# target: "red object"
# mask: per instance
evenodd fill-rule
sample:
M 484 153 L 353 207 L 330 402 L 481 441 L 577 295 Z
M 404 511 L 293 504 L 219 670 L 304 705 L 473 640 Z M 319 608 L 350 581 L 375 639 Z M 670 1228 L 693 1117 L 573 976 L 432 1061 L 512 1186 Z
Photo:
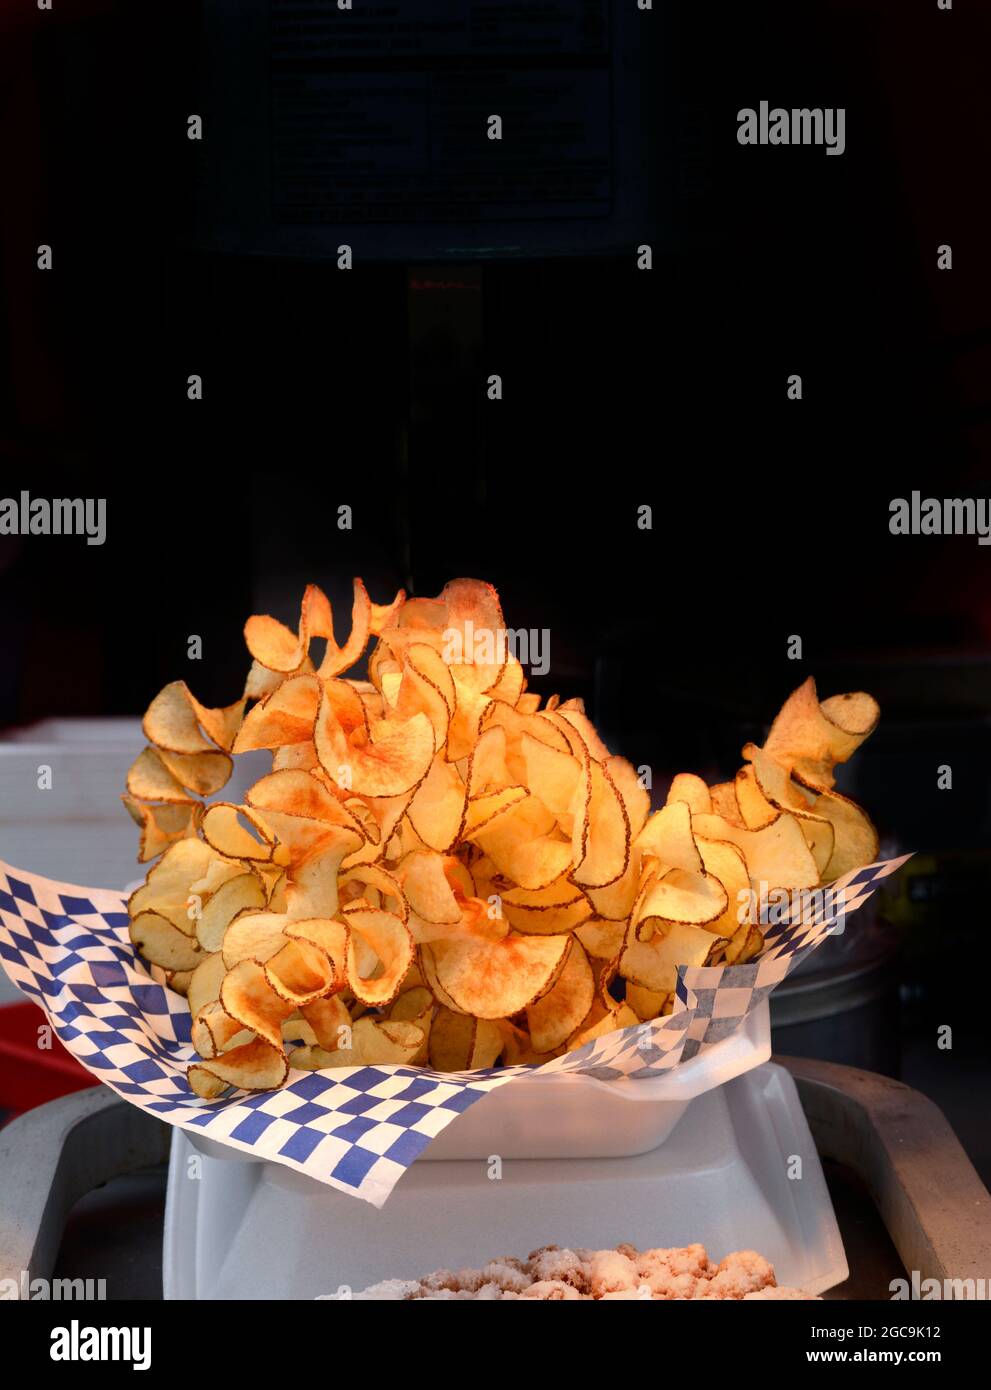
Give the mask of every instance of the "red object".
M 0 1110 L 20 1113 L 67 1094 L 99 1084 L 97 1078 L 83 1068 L 64 1047 L 53 1032 L 51 1049 L 40 1048 L 38 1029 L 47 1023 L 44 1013 L 33 1002 L 0 1005 Z

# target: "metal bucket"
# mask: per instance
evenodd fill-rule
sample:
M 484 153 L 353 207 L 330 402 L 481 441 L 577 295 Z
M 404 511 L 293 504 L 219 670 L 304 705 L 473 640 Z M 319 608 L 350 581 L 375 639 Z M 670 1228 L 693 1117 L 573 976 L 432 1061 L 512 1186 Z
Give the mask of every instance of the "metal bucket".
M 773 1050 L 777 1054 L 814 1058 L 853 1066 L 895 1077 L 900 1075 L 898 957 L 897 931 L 877 916 L 873 899 L 863 906 L 847 932 L 829 939 L 776 989 L 770 997 Z

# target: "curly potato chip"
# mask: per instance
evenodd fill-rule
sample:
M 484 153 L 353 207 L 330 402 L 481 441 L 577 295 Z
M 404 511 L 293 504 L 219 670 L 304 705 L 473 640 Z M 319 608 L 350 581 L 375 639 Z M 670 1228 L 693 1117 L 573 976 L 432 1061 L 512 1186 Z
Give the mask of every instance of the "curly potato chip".
M 814 806 L 815 813 L 824 817 L 833 830 L 833 842 L 827 862 L 821 872 L 822 881 L 827 884 L 864 864 L 874 862 L 878 856 L 879 842 L 877 831 L 865 812 L 853 802 L 834 790 L 822 792 L 816 799 Z M 809 822 L 802 820 L 804 828 Z
M 654 991 L 632 982 L 627 982 L 625 994 L 625 1001 L 641 1021 L 648 1021 L 661 1015 L 667 1002 L 671 998 L 671 994 L 663 991 Z
M 301 744 L 312 744 L 313 730 L 322 689 L 320 681 L 315 674 L 305 673 L 285 679 L 247 713 L 234 740 L 233 749 L 235 755 L 251 750 L 270 749 L 282 750 L 287 746 L 295 747 Z
M 204 734 L 202 720 L 206 720 L 218 735 L 227 736 L 228 721 L 225 711 L 217 710 L 209 711 L 196 702 L 183 681 L 176 681 L 166 686 L 153 701 L 145 715 L 142 726 L 147 740 L 160 749 L 179 754 L 192 754 L 215 751 L 219 739 Z
M 200 802 L 191 802 L 183 804 L 153 804 L 143 803 L 126 794 L 120 797 L 129 814 L 141 829 L 138 858 L 142 863 L 156 858 L 166 849 L 184 839 L 193 838 L 197 835 L 202 807 Z
M 158 751 L 152 747 L 146 747 L 131 766 L 127 774 L 126 787 L 130 796 L 139 800 L 182 803 L 189 803 L 191 799 L 187 791 L 167 767 Z M 211 756 L 194 754 L 189 756 Z
M 505 1046 L 502 1032 L 494 1022 L 455 1012 L 441 1006 L 431 1026 L 428 1045 L 429 1064 L 437 1070 L 450 1071 L 462 1071 L 492 1067 Z
M 191 1015 L 194 1019 L 207 1004 L 219 1000 L 221 986 L 228 969 L 219 951 L 202 959 L 199 965 L 192 971 L 187 988 L 187 999 Z
M 709 788 L 712 803 L 711 814 L 721 817 L 729 823 L 738 827 L 745 828 L 738 804 L 735 781 L 716 784 Z
M 407 812 L 410 824 L 422 842 L 439 853 L 449 853 L 461 837 L 468 810 L 468 789 L 456 765 L 440 759 L 434 759 L 426 776 L 416 789 Z
M 814 680 L 811 676 L 790 695 L 775 719 L 764 745 L 764 751 L 769 758 L 817 789 L 831 789 L 835 782 L 833 771 L 836 763 L 846 762 L 877 725 L 880 711 L 874 698 L 862 692 L 831 697 L 820 704 Z
M 393 1064 L 410 1065 L 424 1043 L 424 1030 L 414 1023 L 388 1020 L 380 1022 L 364 1016 L 353 1023 L 351 1046 L 330 1051 L 319 1048 L 296 1048 L 289 1058 L 294 1069 L 321 1070 L 327 1068 Z
M 436 941 L 428 948 L 436 969 L 436 976 L 442 988 L 460 1011 L 473 1014 L 478 1018 L 496 1019 L 512 1015 L 534 1002 L 552 986 L 563 964 L 571 944 L 570 937 L 552 936 L 523 936 L 511 934 L 499 940 L 466 938 Z
M 130 925 L 130 937 L 138 952 L 146 959 L 168 970 L 179 971 L 195 970 L 202 961 L 204 954 L 196 940 L 180 930 L 168 919 L 153 911 L 140 911 L 132 919 Z
M 612 961 L 617 958 L 624 942 L 627 928 L 627 921 L 610 921 L 594 918 L 577 928 L 575 933 L 590 957 L 603 961 Z
M 255 960 L 243 960 L 227 973 L 221 986 L 220 1005 L 229 1017 L 274 1047 L 281 1049 L 282 1038 L 281 1025 L 294 1010 L 294 1005 L 284 999 L 272 989 L 265 967 Z
M 591 1008 L 595 992 L 595 978 L 586 953 L 580 941 L 576 939 L 572 943 L 557 980 L 548 991 L 526 1009 L 526 1017 L 532 1045 L 539 1052 L 550 1052 L 563 1043 L 579 1028 Z
M 218 1058 L 205 1062 L 195 1063 L 188 1069 L 187 1076 L 190 1084 L 195 1093 L 205 1098 L 213 1098 L 228 1086 L 247 1091 L 260 1091 L 276 1089 L 282 1086 L 288 1076 L 288 1062 L 282 1049 L 274 1047 L 258 1038 L 239 1047 L 235 1047 Z
M 343 910 L 350 933 L 347 958 L 347 979 L 349 987 L 357 999 L 368 1005 L 380 1008 L 392 1003 L 414 958 L 414 941 L 408 926 L 390 912 L 352 907 Z M 362 942 L 370 949 L 374 958 L 374 973 L 370 974 L 359 957 L 359 946 Z
M 523 934 L 559 934 L 572 931 L 593 916 L 593 907 L 589 899 L 590 890 L 586 893 L 564 879 L 558 879 L 546 888 L 535 890 L 513 888 L 498 895 L 502 912 L 509 924 Z
M 669 993 L 676 988 L 679 965 L 703 965 L 712 945 L 712 935 L 700 927 L 683 923 L 671 922 L 657 925 L 650 939 L 645 941 L 637 939 L 636 927 L 631 924 L 619 960 L 619 971 L 629 981 L 656 992 Z
M 614 1030 L 671 1013 L 679 966 L 745 963 L 765 949 L 762 929 L 749 921 L 752 890 L 811 888 L 875 857 L 877 836 L 865 813 L 833 789 L 833 771 L 877 724 L 877 704 L 862 692 L 820 701 L 810 680 L 788 698 L 762 747 L 747 743 L 736 778 L 710 786 L 693 773 L 674 777 L 664 807 L 652 813 L 644 769 L 609 751 L 581 702 L 529 693 L 492 585 L 454 579 L 436 599 L 405 597 L 377 606 L 355 578 L 349 636 L 338 642 L 331 604 L 321 588 L 306 586 L 296 631 L 267 614 L 250 617 L 245 628 L 250 664 L 242 699 L 219 709 L 200 705 L 183 681 L 172 682 L 153 699 L 142 724 L 148 743 L 131 764 L 122 801 L 141 831 L 139 857 L 152 865 L 128 905 L 134 947 L 189 1004 L 193 1042 L 202 1060 L 188 1070 L 193 1093 L 213 1099 L 230 1086 L 259 1090 L 282 1085 L 288 1070 L 395 1064 L 463 1071 L 504 1063 L 537 1065 Z M 272 770 L 244 793 L 244 805 L 214 799 L 230 776 L 233 758 L 255 749 L 272 753 Z M 373 638 L 366 681 L 348 675 Z
M 678 801 L 685 801 L 692 813 L 710 813 L 714 809 L 710 790 L 702 778 L 690 773 L 679 773 L 673 778 L 666 800 L 666 805 Z
M 343 983 L 332 957 L 308 939 L 299 938 L 290 940 L 265 962 L 263 969 L 265 977 L 270 987 L 279 998 L 289 1003 L 294 1009 L 306 1006 L 341 988 Z
M 632 840 L 631 827 L 628 813 L 607 766 L 586 758 L 573 800 L 574 827 L 572 839 L 573 866 L 569 875 L 573 883 L 590 888 L 608 886 L 622 877 L 628 865 Z
M 739 914 L 742 907 L 749 902 L 750 884 L 746 860 L 739 846 L 729 841 L 707 840 L 701 837 L 695 842 L 702 858 L 706 875 L 720 884 L 726 895 L 727 903 L 723 914 L 704 923 L 707 930 L 719 936 L 732 936 L 739 923 Z
M 641 1021 L 629 1005 L 624 1002 L 616 1002 L 615 1006 L 590 1023 L 587 1021 L 580 1030 L 569 1039 L 566 1045 L 568 1051 L 573 1051 L 598 1038 L 618 1030 L 638 1025 Z
M 695 841 L 695 822 L 688 804 L 683 801 L 675 801 L 668 804 L 648 819 L 637 838 L 637 846 L 643 854 L 650 856 L 666 867 L 698 875 L 704 873 L 703 861 Z
M 313 1034 L 313 1044 L 327 1051 L 335 1051 L 346 1045 L 351 1030 L 352 1020 L 347 1006 L 339 994 L 322 997 L 302 1007 L 301 1014 Z
M 191 1033 L 192 1042 L 203 1058 L 214 1058 L 235 1047 L 239 1047 L 252 1040 L 254 1034 L 226 1013 L 218 999 L 206 1002 L 193 1019 Z
M 747 829 L 760 829 L 774 822 L 780 813 L 780 809 L 769 802 L 758 783 L 753 766 L 747 765 L 737 771 L 734 786 L 739 815 Z
M 701 925 L 710 924 L 721 919 L 729 907 L 728 896 L 722 884 L 715 878 L 705 873 L 697 874 L 675 868 L 665 870 L 654 879 L 634 912 L 633 920 L 637 925 L 657 918 L 665 922 Z
M 287 919 L 285 914 L 269 912 L 253 912 L 249 910 L 241 913 L 233 919 L 226 929 L 221 950 L 227 968 L 231 969 L 241 961 L 251 959 L 263 962 L 282 948 L 286 941 L 285 930 Z
M 243 911 L 264 909 L 268 904 L 264 885 L 257 875 L 249 871 L 237 875 L 221 885 L 210 896 L 195 919 L 195 931 L 199 944 L 205 952 L 220 953 L 225 933 L 232 920 Z
M 230 803 L 214 802 L 204 810 L 201 825 L 205 842 L 219 853 L 229 858 L 248 861 L 272 859 L 275 839 L 263 821 L 247 808 Z
M 695 817 L 693 823 L 697 833 L 707 839 L 725 840 L 736 844 L 744 853 L 752 884 L 764 883 L 771 888 L 805 888 L 817 885 L 820 881 L 814 858 L 798 821 L 789 813 L 781 813 L 773 823 L 758 830 L 748 830 L 737 827 L 717 815 Z
M 367 736 L 361 729 L 346 733 L 325 691 L 318 710 L 314 733 L 314 743 L 320 764 L 331 780 L 344 790 L 368 797 L 392 797 L 413 791 L 427 774 L 434 754 L 433 729 L 426 715 L 419 711 L 406 720 L 378 720 L 373 723 Z
M 474 832 L 471 837 L 509 881 L 524 889 L 537 890 L 548 887 L 567 872 L 572 860 L 571 845 L 554 834 L 554 817 L 535 797 L 529 796 L 510 807 L 497 817 Z
M 147 910 L 153 910 L 165 918 L 182 933 L 191 936 L 195 934 L 195 890 L 211 868 L 219 863 L 235 874 L 241 872 L 238 866 L 228 864 L 204 841 L 193 838 L 182 840 L 170 846 L 148 873 L 145 883 L 133 892 L 128 901 L 128 911 L 132 918 Z

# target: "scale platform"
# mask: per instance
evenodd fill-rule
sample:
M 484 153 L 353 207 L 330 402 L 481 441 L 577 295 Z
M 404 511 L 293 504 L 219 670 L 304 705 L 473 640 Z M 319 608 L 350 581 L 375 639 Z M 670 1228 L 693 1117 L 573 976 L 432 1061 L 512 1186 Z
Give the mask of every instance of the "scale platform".
M 490 1165 L 481 1159 L 415 1162 L 381 1210 L 273 1162 L 216 1160 L 196 1149 L 184 1130 L 173 1131 L 166 1212 L 163 1263 L 164 1297 L 172 1299 L 286 1299 L 343 1298 L 385 1278 L 414 1278 L 440 1268 L 476 1267 L 499 1255 L 525 1256 L 541 1244 L 606 1249 L 626 1240 L 643 1248 L 701 1242 L 714 1260 L 738 1249 L 755 1248 L 773 1263 L 778 1282 L 819 1294 L 847 1278 L 847 1262 L 816 1149 L 791 1076 L 779 1065 L 766 1063 L 693 1100 L 671 1135 L 653 1151 L 626 1158 L 504 1159 L 501 1177 L 490 1177 Z

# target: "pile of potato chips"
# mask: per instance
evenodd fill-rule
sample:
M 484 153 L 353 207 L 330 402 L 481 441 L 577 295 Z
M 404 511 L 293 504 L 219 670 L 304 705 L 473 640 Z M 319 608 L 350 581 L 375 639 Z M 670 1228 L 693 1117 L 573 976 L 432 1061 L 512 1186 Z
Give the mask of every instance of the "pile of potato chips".
M 811 678 L 786 701 L 763 748 L 748 744 L 735 781 L 710 787 L 692 773 L 676 776 L 663 808 L 651 815 L 649 794 L 630 762 L 609 753 L 578 702 L 527 694 L 523 668 L 510 650 L 496 591 L 480 581 L 454 580 L 437 599 L 405 598 L 377 607 L 356 579 L 350 636 L 338 646 L 330 603 L 315 585 L 305 591 L 297 633 L 267 615 L 249 618 L 244 635 L 253 660 L 242 699 L 224 709 L 206 709 L 177 681 L 154 699 L 143 722 L 148 744 L 129 771 L 125 803 L 141 829 L 141 860 L 157 860 L 128 904 L 137 950 L 188 997 L 198 1061 L 188 1074 L 197 1095 L 280 1086 L 290 1069 L 397 1063 L 456 1070 L 545 1061 L 607 1032 L 671 1012 L 678 966 L 744 962 L 762 949 L 762 932 L 741 906 L 753 889 L 810 889 L 876 857 L 877 839 L 866 814 L 834 790 L 833 772 L 875 727 L 879 709 L 865 693 L 818 700 Z M 215 799 L 240 752 L 270 749 L 273 769 L 250 787 L 243 806 Z M 345 678 L 373 641 L 366 681 Z

